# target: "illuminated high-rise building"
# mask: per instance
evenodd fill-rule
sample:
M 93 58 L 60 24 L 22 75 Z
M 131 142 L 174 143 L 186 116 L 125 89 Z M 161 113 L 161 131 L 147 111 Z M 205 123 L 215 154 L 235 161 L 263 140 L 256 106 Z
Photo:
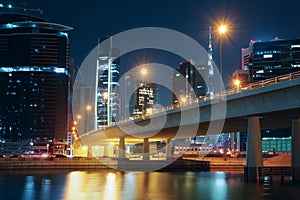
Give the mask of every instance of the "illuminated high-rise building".
M 151 113 L 151 109 L 153 109 L 155 104 L 157 103 L 157 84 L 153 83 L 144 83 L 140 82 L 138 86 L 139 86 L 132 96 L 130 100 L 130 105 L 132 105 L 131 114 L 132 115 L 141 115 L 145 113 Z
M 174 104 L 182 102 L 191 102 L 197 99 L 198 98 L 203 98 L 206 94 L 205 75 L 205 66 L 202 64 L 198 64 L 193 62 L 193 61 L 189 61 L 191 62 L 180 63 L 180 68 L 176 70 L 173 76 L 173 92 L 174 90 L 173 98 L 173 102 Z M 182 81 L 181 77 L 184 77 L 186 81 Z M 177 96 L 174 95 L 176 94 Z
M 214 92 L 214 75 L 213 60 L 213 56 L 212 39 L 211 26 L 209 26 L 209 39 L 208 52 L 208 56 L 207 71 L 206 77 L 207 75 L 207 95 L 211 97 L 213 96 Z
M 49 22 L 49 21 L 28 15 L 4 13 L 0 15 L 0 137 L 12 141 L 19 141 L 45 139 L 66 139 L 68 128 L 68 108 L 69 82 L 68 78 L 69 62 L 69 46 L 68 31 L 72 30 L 71 27 Z
M 300 39 L 290 39 L 286 40 L 275 38 L 275 40 L 269 41 L 255 41 L 251 40 L 248 48 L 242 48 L 242 69 L 250 70 L 250 82 L 253 82 L 266 79 L 293 72 L 300 70 Z
M 120 100 L 119 95 L 119 72 L 120 68 L 119 63 L 119 52 L 117 48 L 113 48 L 113 41 L 112 37 L 105 37 L 99 39 L 97 64 L 96 86 L 97 90 L 96 103 L 97 107 L 96 108 L 96 124 L 97 128 L 100 128 L 111 125 L 116 122 L 119 118 L 119 104 Z

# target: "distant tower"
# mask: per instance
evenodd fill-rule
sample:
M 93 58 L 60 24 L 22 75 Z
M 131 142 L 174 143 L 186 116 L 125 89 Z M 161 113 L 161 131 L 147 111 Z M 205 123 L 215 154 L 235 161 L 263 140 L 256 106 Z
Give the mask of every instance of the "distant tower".
M 207 83 L 207 88 L 208 86 L 207 92 L 207 96 L 208 94 L 211 98 L 213 96 L 214 90 L 214 71 L 213 66 L 212 51 L 213 53 L 212 47 L 212 43 L 211 28 L 211 24 L 209 27 L 209 37 L 208 54 L 208 61 L 207 68 L 208 72 L 207 77 L 208 78 Z

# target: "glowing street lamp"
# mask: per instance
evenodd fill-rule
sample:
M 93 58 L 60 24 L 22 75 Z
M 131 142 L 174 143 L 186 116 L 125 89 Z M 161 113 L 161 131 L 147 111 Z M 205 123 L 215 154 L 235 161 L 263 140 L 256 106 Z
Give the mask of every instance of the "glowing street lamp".
M 145 74 L 146 76 L 148 72 L 147 69 L 143 68 L 141 70 L 141 74 L 144 78 Z
M 240 86 L 240 80 L 236 79 L 234 81 L 233 79 L 233 84 L 236 86 L 237 90 L 238 93 Z
M 187 102 L 187 98 L 185 97 L 180 97 L 180 101 L 184 104 Z
M 240 82 L 237 78 L 235 81 L 234 79 L 234 86 L 235 84 L 238 88 L 240 86 Z
M 76 124 L 78 124 L 77 126 L 77 130 L 80 134 L 81 132 L 81 120 L 82 116 L 79 114 L 75 117 L 77 117 L 77 121 Z
M 89 111 L 93 108 L 92 107 L 91 105 L 87 105 L 86 108 L 87 111 Z
M 219 33 L 222 34 L 226 33 L 227 31 L 227 26 L 225 25 L 220 25 L 219 29 Z

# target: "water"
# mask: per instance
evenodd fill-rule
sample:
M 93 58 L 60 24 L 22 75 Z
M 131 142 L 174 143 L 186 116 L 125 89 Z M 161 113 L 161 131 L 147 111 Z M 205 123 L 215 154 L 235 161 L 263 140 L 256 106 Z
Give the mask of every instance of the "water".
M 103 200 L 164 200 L 181 199 L 179 200 L 208 199 L 216 200 L 233 199 L 253 200 L 268 199 L 294 199 L 300 195 L 300 187 L 289 182 L 283 184 L 279 183 L 268 184 L 244 183 L 242 174 L 232 174 L 221 172 L 153 172 L 146 173 L 142 172 L 119 172 L 111 170 L 85 171 L 53 171 L 45 170 L 43 171 L 17 171 L 1 172 L 0 177 L 0 199 L 7 200 L 61 200 Z

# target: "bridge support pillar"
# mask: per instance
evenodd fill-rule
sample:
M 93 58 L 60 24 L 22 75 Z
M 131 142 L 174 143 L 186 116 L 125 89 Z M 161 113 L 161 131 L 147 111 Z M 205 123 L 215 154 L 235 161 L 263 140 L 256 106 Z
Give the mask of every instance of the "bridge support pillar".
M 260 117 L 252 117 L 248 118 L 247 140 L 247 152 L 246 165 L 245 176 L 246 180 L 251 181 L 257 181 L 259 177 L 258 170 L 258 168 L 263 166 L 262 153 L 261 128 L 260 130 Z
M 168 159 L 172 157 L 172 151 L 171 153 L 172 145 L 172 139 L 167 139 L 166 142 L 166 159 Z
M 87 151 L 87 156 L 88 158 L 92 158 L 92 146 L 89 145 Z
M 125 141 L 125 138 L 120 138 L 119 141 L 118 156 L 119 159 L 125 159 L 126 157 Z
M 142 152 L 143 156 L 143 160 L 146 161 L 150 160 L 149 159 L 149 139 L 148 138 L 144 138 L 143 147 Z
M 292 178 L 294 182 L 300 182 L 300 119 L 296 119 L 292 121 L 292 140 L 291 144 L 292 156 Z

